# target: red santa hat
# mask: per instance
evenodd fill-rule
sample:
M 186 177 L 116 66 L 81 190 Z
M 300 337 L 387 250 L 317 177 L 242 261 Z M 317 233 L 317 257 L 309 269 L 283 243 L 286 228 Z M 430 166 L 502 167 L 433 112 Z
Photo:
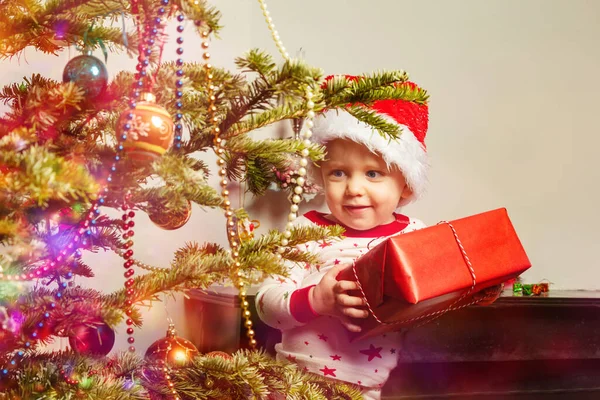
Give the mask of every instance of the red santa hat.
M 374 152 L 380 154 L 389 166 L 395 165 L 401 170 L 408 185 L 413 193 L 411 197 L 403 200 L 400 205 L 406 204 L 419 197 L 424 193 L 428 181 L 427 176 L 429 165 L 425 142 L 425 138 L 428 127 L 428 105 L 404 100 L 378 100 L 367 108 L 376 112 L 389 122 L 397 125 L 401 130 L 400 136 L 396 139 L 386 138 L 380 134 L 371 126 L 359 120 L 343 109 L 332 109 L 316 116 L 314 120 L 313 133 L 313 139 L 318 143 L 324 144 L 335 139 L 347 139 L 364 145 Z M 416 84 L 408 81 L 400 85 L 408 85 L 412 88 L 418 88 Z M 346 76 L 347 79 L 355 80 L 361 77 Z M 329 75 L 326 81 L 334 77 Z

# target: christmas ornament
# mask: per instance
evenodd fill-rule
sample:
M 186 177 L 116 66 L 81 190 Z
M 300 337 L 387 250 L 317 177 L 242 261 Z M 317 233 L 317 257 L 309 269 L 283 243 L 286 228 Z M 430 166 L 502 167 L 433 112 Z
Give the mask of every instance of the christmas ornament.
M 304 118 L 293 118 L 292 121 L 292 128 L 294 133 L 294 137 L 292 137 L 296 140 L 301 140 L 301 135 L 302 127 L 304 122 Z
M 272 190 L 278 191 L 281 190 L 287 190 L 294 193 L 290 195 L 300 198 L 294 191 L 297 186 L 301 185 L 303 188 L 303 195 L 313 195 L 319 193 L 322 189 L 319 185 L 313 182 L 307 175 L 306 168 L 302 167 L 297 157 L 293 156 L 288 161 L 288 165 L 283 170 L 279 170 L 273 167 L 273 171 L 277 180 L 273 182 Z M 291 198 L 292 203 L 296 204 L 300 202 L 294 203 Z
M 56 222 L 63 225 L 74 225 L 80 222 L 85 216 L 87 209 L 83 203 L 77 202 L 71 206 L 66 207 L 62 208 L 59 212 L 55 214 Z
M 549 291 L 549 282 L 543 282 L 536 284 L 527 284 L 519 282 L 515 282 L 513 285 L 513 296 L 546 296 Z
M 251 220 L 247 218 L 237 220 L 238 228 L 238 233 L 240 241 L 244 242 L 254 239 L 254 230 L 261 226 L 259 220 Z
M 93 99 L 103 93 L 106 88 L 108 80 L 108 74 L 105 66 L 102 61 L 92 55 L 91 50 L 86 50 L 85 53 L 70 60 L 65 67 L 63 74 L 63 82 L 72 82 L 83 89 L 86 95 Z
M 75 352 L 86 355 L 99 355 L 104 356 L 108 354 L 113 347 L 115 340 L 115 333 L 106 323 L 102 322 L 101 324 L 92 326 L 84 325 L 76 326 L 69 337 L 69 343 L 71 347 Z
M 118 121 L 116 130 L 119 137 L 124 141 L 123 146 L 129 157 L 134 160 L 147 161 L 152 161 L 165 153 L 172 146 L 174 135 L 174 128 L 172 119 L 169 113 L 161 106 L 155 103 L 155 96 L 151 93 L 146 92 L 141 94 L 142 101 L 138 102 L 135 107 L 122 113 Z
M 152 207 L 148 209 L 148 215 L 151 221 L 161 228 L 167 230 L 174 230 L 184 226 L 191 217 L 192 207 L 191 202 L 188 200 L 185 204 L 184 208 L 170 213 L 160 209 Z
M 198 351 L 194 345 L 189 341 L 183 338 L 177 336 L 174 325 L 170 324 L 165 337 L 154 342 L 147 350 L 145 354 L 146 361 L 153 363 L 166 363 L 173 367 L 187 365 L 198 353 Z
M 212 358 L 220 357 L 228 361 L 233 359 L 233 358 L 230 354 L 220 351 L 213 351 L 205 354 L 205 357 Z

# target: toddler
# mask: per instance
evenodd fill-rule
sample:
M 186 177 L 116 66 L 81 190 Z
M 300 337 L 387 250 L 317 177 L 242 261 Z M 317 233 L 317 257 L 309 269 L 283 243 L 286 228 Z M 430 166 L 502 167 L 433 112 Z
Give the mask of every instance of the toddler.
M 326 160 L 319 165 L 329 214 L 313 210 L 298 218 L 296 224 L 327 226 L 338 224 L 345 228 L 344 239 L 307 243 L 301 249 L 319 254 L 320 262 L 315 265 L 292 265 L 288 279 L 270 279 L 262 284 L 256 297 L 258 315 L 267 324 L 282 331 L 282 342 L 275 346 L 278 359 L 286 359 L 297 364 L 306 371 L 361 386 L 365 399 L 378 399 L 383 385 L 397 362 L 399 333 L 391 333 L 350 343 L 348 332 L 361 331 L 351 318 L 366 318 L 368 314 L 361 297 L 352 296 L 347 293 L 359 289 L 355 281 L 336 281 L 337 274 L 370 249 L 388 237 L 422 228 L 424 224 L 418 220 L 396 213 L 398 206 L 406 204 L 422 195 L 425 186 L 428 164 L 424 141 L 428 125 L 428 105 L 399 100 L 381 100 L 370 107 L 390 122 L 398 125 L 403 131 L 398 139 L 388 140 L 344 110 L 330 110 L 315 118 L 312 137 L 327 148 Z M 408 82 L 403 85 L 416 86 Z

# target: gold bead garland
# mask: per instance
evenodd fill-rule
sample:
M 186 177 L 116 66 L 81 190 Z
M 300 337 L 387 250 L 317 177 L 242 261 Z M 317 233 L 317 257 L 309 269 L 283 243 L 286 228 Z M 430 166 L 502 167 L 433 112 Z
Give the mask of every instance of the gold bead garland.
M 133 258 L 129 259 L 132 260 L 134 265 L 144 270 L 150 271 L 152 272 L 167 271 L 170 269 L 169 268 L 150 266 L 152 265 L 147 264 Z M 110 245 L 110 248 L 118 255 L 122 257 L 125 252 L 124 250 L 117 247 L 113 245 Z
M 166 382 L 168 387 L 171 392 L 173 400 L 180 400 L 180 397 L 179 397 L 171 376 L 169 371 L 169 367 L 165 364 L 163 367 L 163 371 Z
M 202 47 L 204 49 L 203 58 L 206 62 L 204 68 L 206 73 L 207 81 L 208 102 L 209 104 L 208 110 L 209 120 L 212 125 L 212 132 L 214 136 L 214 149 L 217 156 L 217 165 L 219 169 L 218 174 L 220 178 L 221 194 L 223 201 L 223 207 L 225 211 L 227 235 L 231 250 L 231 254 L 234 265 L 234 272 L 233 279 L 235 284 L 239 291 L 239 296 L 243 319 L 250 348 L 255 349 L 257 343 L 255 337 L 255 333 L 252 328 L 253 324 L 249 307 L 249 303 L 246 298 L 246 278 L 240 269 L 241 265 L 239 261 L 239 248 L 240 244 L 237 232 L 237 225 L 234 219 L 234 214 L 231 208 L 231 202 L 229 197 L 227 174 L 225 166 L 226 162 L 223 156 L 225 152 L 223 148 L 224 141 L 220 136 L 219 119 L 216 115 L 215 97 L 215 88 L 212 83 L 212 65 L 208 62 L 210 58 L 208 38 L 209 32 L 204 30 L 201 34 L 203 40 Z

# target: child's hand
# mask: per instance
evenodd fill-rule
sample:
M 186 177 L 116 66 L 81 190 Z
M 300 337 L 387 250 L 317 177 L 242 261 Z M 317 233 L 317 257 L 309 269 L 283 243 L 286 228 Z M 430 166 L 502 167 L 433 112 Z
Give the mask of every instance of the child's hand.
M 309 296 L 310 302 L 314 311 L 320 315 L 329 315 L 338 318 L 345 327 L 352 332 L 360 332 L 361 328 L 357 325 L 351 322 L 350 318 L 367 318 L 369 314 L 367 310 L 360 308 L 365 305 L 364 300 L 360 297 L 350 295 L 346 292 L 359 289 L 358 284 L 354 281 L 348 281 L 346 280 L 338 281 L 336 277 L 340 271 L 347 267 L 341 264 L 335 266 L 328 271 L 317 285 L 311 289 Z

